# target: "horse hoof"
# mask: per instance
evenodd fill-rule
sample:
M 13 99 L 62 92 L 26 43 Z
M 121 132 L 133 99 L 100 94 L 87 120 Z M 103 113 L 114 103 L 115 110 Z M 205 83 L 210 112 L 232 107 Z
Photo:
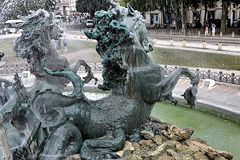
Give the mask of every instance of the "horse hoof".
M 178 101 L 174 99 L 175 100 L 170 100 L 171 104 L 174 104 L 176 106 L 178 103 Z
M 173 104 L 176 106 L 178 103 L 177 101 L 173 101 L 173 102 L 170 103 Z
M 194 87 L 194 85 L 198 85 L 200 80 L 199 81 L 199 77 L 195 77 L 192 81 L 191 79 L 191 83 Z

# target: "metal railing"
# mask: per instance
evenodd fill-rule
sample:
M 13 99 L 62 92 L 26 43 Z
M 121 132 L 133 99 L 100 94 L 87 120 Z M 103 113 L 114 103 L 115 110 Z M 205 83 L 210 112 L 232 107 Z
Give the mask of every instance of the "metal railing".
M 194 69 L 190 69 L 190 71 L 199 76 L 200 79 L 211 79 L 218 82 L 228 83 L 231 84 L 240 85 L 240 75 L 236 75 L 235 73 L 228 74 L 230 73 L 225 73 L 222 71 L 217 72 L 213 72 L 210 70 L 204 71 L 206 70 Z M 178 67 L 172 67 L 164 66 L 164 69 L 165 75 L 168 75 L 175 71 Z
M 0 67 L 0 75 L 4 74 L 8 74 L 21 73 L 24 71 L 29 71 L 30 67 L 29 68 L 29 64 L 21 64 L 17 65 L 18 64 L 14 65 L 5 65 Z
M 234 73 L 224 73 L 223 71 L 215 72 L 217 71 L 206 70 L 194 69 L 190 69 L 194 74 L 198 75 L 200 79 L 211 79 L 215 81 L 220 82 L 238 85 L 240 85 L 240 75 L 238 75 Z M 5 65 L 1 67 L 0 68 L 0 75 L 8 74 L 21 73 L 24 71 L 29 71 L 29 69 L 30 69 L 28 64 L 24 64 L 20 65 Z M 100 71 L 102 71 L 102 64 L 100 63 L 89 63 L 88 65 L 90 66 L 93 72 Z M 167 65 L 163 66 L 165 75 L 169 75 L 177 69 L 179 67 L 165 66 Z M 81 66 L 78 71 L 85 71 L 85 68 Z

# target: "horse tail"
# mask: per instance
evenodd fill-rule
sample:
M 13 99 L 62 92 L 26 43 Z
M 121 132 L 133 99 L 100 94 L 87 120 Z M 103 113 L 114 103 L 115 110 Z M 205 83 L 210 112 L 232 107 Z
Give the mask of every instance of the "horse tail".
M 81 97 L 83 95 L 82 91 L 83 92 L 84 81 L 82 80 L 80 76 L 79 76 L 74 72 L 70 70 L 65 69 L 61 70 L 57 70 L 55 71 L 48 69 L 45 65 L 45 63 L 46 59 L 43 59 L 41 63 L 41 65 L 45 72 L 53 76 L 62 77 L 64 77 L 68 79 L 72 82 L 74 89 L 73 94 L 72 92 L 71 96 Z

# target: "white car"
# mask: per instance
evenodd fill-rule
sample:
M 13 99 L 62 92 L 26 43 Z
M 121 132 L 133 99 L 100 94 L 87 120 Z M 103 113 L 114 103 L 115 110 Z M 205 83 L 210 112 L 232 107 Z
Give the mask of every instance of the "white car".
M 87 19 L 86 22 L 86 27 L 90 28 L 94 27 L 94 20 L 90 19 Z
M 20 19 L 16 19 L 18 20 L 10 20 L 6 21 L 4 25 L 6 26 L 3 28 L 3 32 L 6 33 L 17 33 L 18 30 L 14 27 L 16 27 L 16 25 L 19 25 L 17 24 L 24 22 Z

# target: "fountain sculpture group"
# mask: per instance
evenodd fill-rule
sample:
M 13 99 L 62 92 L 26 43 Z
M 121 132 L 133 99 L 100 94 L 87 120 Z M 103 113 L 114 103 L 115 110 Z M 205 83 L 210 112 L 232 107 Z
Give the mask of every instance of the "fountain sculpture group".
M 30 66 L 30 72 L 36 76 L 35 84 L 29 88 L 24 87 L 18 74 L 15 74 L 14 83 L 1 78 L 1 102 L 0 113 L 3 117 L 3 126 L 7 133 L 8 144 L 12 149 L 13 159 L 39 159 L 43 160 L 48 159 L 61 159 L 68 156 L 80 153 L 82 159 L 90 159 L 117 158 L 116 151 L 121 150 L 124 145 L 126 140 L 137 141 L 141 139 L 139 130 L 141 126 L 148 118 L 155 103 L 160 101 L 169 100 L 175 104 L 178 102 L 172 97 L 172 91 L 182 74 L 190 78 L 192 86 L 184 93 L 184 96 L 191 107 L 195 105 L 197 90 L 199 79 L 186 68 L 179 68 L 170 75 L 165 78 L 163 68 L 152 62 L 146 53 L 153 50 L 153 43 L 148 36 L 144 20 L 140 13 L 132 8 L 129 4 L 127 8 L 119 6 L 115 2 L 111 2 L 111 8 L 107 11 L 99 11 L 95 13 L 96 21 L 96 27 L 92 32 L 85 31 L 86 36 L 97 41 L 96 49 L 102 60 L 103 70 L 102 74 L 103 78 L 103 84 L 98 86 L 99 89 L 112 91 L 110 95 L 102 99 L 94 101 L 87 99 L 83 92 L 83 85 L 93 79 L 97 80 L 93 75 L 89 66 L 82 60 L 77 61 L 74 65 L 70 65 L 64 57 L 59 56 L 51 45 L 51 40 L 56 39 L 61 35 L 62 31 L 53 21 L 53 16 L 44 10 L 38 10 L 23 18 L 23 23 L 18 27 L 23 30 L 21 37 L 17 38 L 14 47 L 15 52 L 18 57 L 26 58 Z M 88 75 L 82 79 L 76 73 L 80 65 L 84 66 L 88 73 Z M 71 81 L 74 87 L 72 94 L 66 95 L 61 94 L 66 86 Z M 4 156 L 4 150 L 0 148 L 0 156 Z

